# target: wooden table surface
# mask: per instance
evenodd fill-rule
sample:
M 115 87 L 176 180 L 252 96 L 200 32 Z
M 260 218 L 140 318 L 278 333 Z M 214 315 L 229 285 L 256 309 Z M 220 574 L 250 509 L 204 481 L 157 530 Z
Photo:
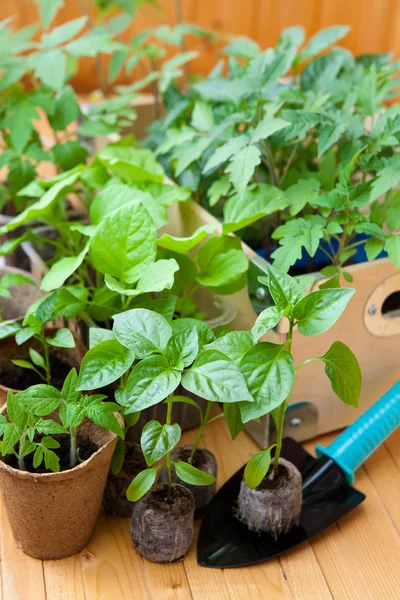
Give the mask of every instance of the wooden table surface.
M 222 570 L 201 568 L 197 564 L 194 544 L 184 561 L 171 566 L 155 564 L 143 559 L 132 546 L 129 533 L 129 520 L 101 517 L 91 542 L 79 555 L 56 561 L 41 561 L 27 557 L 15 545 L 3 506 L 1 509 L 1 591 L 3 600 L 187 600 L 331 600 L 400 600 L 400 430 L 397 430 L 357 473 L 356 486 L 368 496 L 365 502 L 328 530 L 279 558 L 263 564 L 244 568 Z M 258 448 L 244 432 L 232 443 L 225 425 L 220 419 L 211 424 L 205 434 L 204 445 L 216 454 L 219 466 L 219 485 L 232 475 Z M 183 435 L 184 443 L 191 442 L 196 434 L 192 431 Z M 317 442 L 328 443 L 334 435 L 321 437 Z M 305 445 L 310 450 L 316 445 L 314 441 Z

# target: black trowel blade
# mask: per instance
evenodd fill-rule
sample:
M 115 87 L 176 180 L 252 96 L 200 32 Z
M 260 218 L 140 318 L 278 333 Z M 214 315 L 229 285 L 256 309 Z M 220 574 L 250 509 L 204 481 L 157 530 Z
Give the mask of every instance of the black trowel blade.
M 283 443 L 282 456 L 293 463 L 301 472 L 303 480 L 303 503 L 299 526 L 294 527 L 286 534 L 279 536 L 276 541 L 268 534 L 259 534 L 251 531 L 235 517 L 234 512 L 243 474 L 244 467 L 235 473 L 221 488 L 211 502 L 200 529 L 197 548 L 198 565 L 215 568 L 227 568 L 245 566 L 261 562 L 280 555 L 320 532 L 334 523 L 363 501 L 365 496 L 347 483 L 341 470 L 330 459 L 316 459 L 306 452 L 299 443 L 290 438 L 286 438 Z

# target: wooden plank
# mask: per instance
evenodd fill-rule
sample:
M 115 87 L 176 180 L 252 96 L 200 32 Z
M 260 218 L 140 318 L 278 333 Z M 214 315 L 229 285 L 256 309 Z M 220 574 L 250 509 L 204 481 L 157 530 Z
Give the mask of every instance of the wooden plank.
M 145 600 L 151 597 L 148 592 L 140 556 L 132 545 L 129 533 L 129 519 L 106 518 L 101 517 L 88 547 L 80 553 L 80 560 L 86 600 L 109 600 L 113 598 L 120 600 Z
M 193 597 L 191 593 L 183 562 L 179 562 L 172 565 L 166 564 L 160 564 L 154 563 L 143 558 L 142 561 L 144 574 L 149 595 L 152 600 L 191 600 Z
M 4 600 L 26 600 L 30 599 L 39 600 L 46 600 L 45 584 L 44 579 L 42 561 L 27 556 L 16 546 L 9 523 L 7 518 L 5 509 L 2 501 L 0 501 L 1 535 L 1 575 L 3 596 Z
M 43 561 L 43 567 L 45 583 L 46 595 L 47 600 L 85 600 L 81 569 L 80 566 L 79 554 L 65 559 L 52 561 Z

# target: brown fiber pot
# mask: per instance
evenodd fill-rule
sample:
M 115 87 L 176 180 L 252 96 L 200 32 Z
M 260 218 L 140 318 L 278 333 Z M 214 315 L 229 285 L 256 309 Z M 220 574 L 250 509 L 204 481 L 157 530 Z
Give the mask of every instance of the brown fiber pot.
M 37 383 L 44 383 L 40 379 L 31 382 L 27 385 L 23 385 L 24 380 L 27 376 L 31 376 L 33 372 L 20 367 L 13 366 L 10 360 L 30 360 L 29 355 L 29 348 L 33 348 L 42 354 L 42 348 L 40 343 L 34 339 L 29 340 L 20 346 L 16 344 L 14 337 L 0 340 L 0 407 L 5 404 L 7 397 L 7 393 L 9 389 L 15 392 L 19 391 Z M 86 351 L 86 349 L 76 334 L 73 332 L 75 343 L 75 348 L 62 348 L 50 347 L 50 361 L 56 360 L 56 367 L 53 371 L 60 381 L 54 386 L 61 389 L 63 381 L 71 368 L 75 367 L 79 370 L 82 359 Z M 21 385 L 17 380 L 11 388 L 4 384 L 3 373 L 6 374 L 10 372 L 11 367 L 21 379 Z M 46 335 L 53 338 L 58 328 L 46 328 Z
M 93 532 L 100 509 L 108 472 L 118 436 L 87 420 L 78 429 L 78 444 L 81 436 L 88 438 L 99 448 L 90 458 L 74 468 L 57 473 L 37 473 L 18 470 L 0 461 L 0 484 L 4 502 L 13 534 L 18 547 L 29 556 L 40 559 L 61 559 L 77 553 L 85 547 Z

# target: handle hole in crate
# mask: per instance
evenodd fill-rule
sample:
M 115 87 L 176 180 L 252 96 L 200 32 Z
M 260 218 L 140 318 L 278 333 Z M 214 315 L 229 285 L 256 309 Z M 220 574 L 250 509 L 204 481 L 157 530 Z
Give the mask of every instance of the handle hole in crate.
M 392 293 L 386 298 L 382 305 L 381 312 L 385 319 L 400 318 L 400 290 Z

